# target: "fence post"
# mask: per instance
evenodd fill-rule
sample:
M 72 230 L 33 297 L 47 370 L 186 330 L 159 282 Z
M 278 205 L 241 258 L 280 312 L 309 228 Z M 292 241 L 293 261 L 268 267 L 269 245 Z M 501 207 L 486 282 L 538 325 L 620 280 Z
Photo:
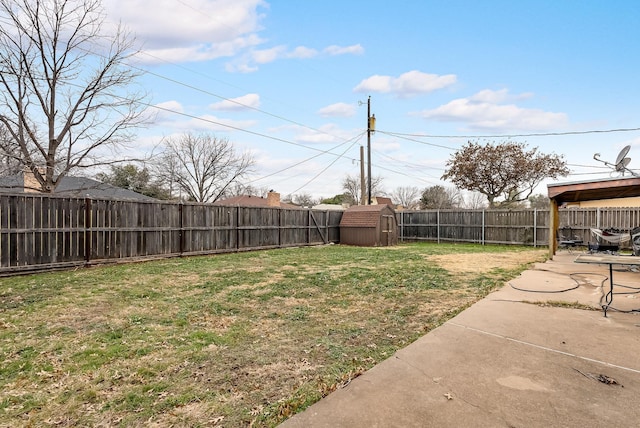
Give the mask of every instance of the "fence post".
M 440 242 L 440 210 L 437 210 L 437 239 L 438 245 Z
M 404 242 L 404 212 L 401 212 L 400 215 L 400 228 L 401 242 Z
M 84 257 L 85 261 L 85 264 L 89 264 L 91 258 L 92 244 L 92 215 L 91 211 L 92 209 L 91 198 L 85 198 L 85 236 L 84 249 L 85 253 Z
M 240 213 L 241 207 L 237 205 L 236 210 L 236 250 L 239 251 L 240 247 L 240 225 L 239 227 L 240 221 Z
M 279 209 L 278 212 L 278 240 L 277 247 L 280 248 L 282 247 L 282 209 Z
M 486 228 L 485 219 L 485 211 L 483 208 L 482 213 L 482 224 L 481 241 L 482 245 L 485 245 L 485 226 Z
M 534 248 L 537 248 L 537 209 L 534 209 L 534 232 L 533 240 L 534 244 Z
M 184 213 L 183 208 L 183 204 L 181 201 L 179 204 L 179 255 L 182 256 L 184 252 L 184 239 L 185 241 L 184 232 L 184 219 L 183 217 Z

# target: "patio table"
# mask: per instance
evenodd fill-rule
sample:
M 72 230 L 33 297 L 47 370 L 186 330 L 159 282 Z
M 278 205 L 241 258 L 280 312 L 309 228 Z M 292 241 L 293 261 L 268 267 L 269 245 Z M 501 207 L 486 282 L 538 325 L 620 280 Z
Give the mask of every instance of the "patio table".
M 613 272 L 613 265 L 617 265 L 640 266 L 640 257 L 636 256 L 624 256 L 607 254 L 605 255 L 579 255 L 574 262 L 578 263 L 599 264 L 605 264 L 609 265 L 609 290 L 605 297 L 605 302 L 602 306 L 604 312 L 604 316 L 606 317 L 608 308 L 610 307 L 613 300 L 613 289 L 614 285 Z

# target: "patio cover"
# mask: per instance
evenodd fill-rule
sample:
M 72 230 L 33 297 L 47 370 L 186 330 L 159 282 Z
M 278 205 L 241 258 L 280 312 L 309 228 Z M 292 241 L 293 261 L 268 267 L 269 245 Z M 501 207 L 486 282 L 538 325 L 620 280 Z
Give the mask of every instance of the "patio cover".
M 564 203 L 568 202 L 572 202 L 631 197 L 636 197 L 640 196 L 640 177 L 632 177 L 628 178 L 619 178 L 567 183 L 548 184 L 548 195 L 551 202 L 550 211 L 551 217 L 549 225 L 549 248 L 550 258 L 554 255 L 557 249 L 556 231 L 559 225 L 559 216 L 558 207 Z

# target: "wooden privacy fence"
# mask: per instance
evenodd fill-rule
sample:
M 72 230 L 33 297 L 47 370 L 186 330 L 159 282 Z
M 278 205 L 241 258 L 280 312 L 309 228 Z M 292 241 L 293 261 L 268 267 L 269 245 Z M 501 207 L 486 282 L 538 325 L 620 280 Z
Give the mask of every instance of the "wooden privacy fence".
M 22 271 L 59 268 L 126 259 L 149 258 L 242 251 L 260 249 L 323 244 L 339 241 L 339 225 L 342 212 L 273 208 L 221 206 L 208 204 L 103 200 L 20 194 L 16 195 L 0 195 L 0 274 L 10 274 Z
M 407 211 L 398 213 L 398 222 L 401 229 L 400 239 L 404 241 L 424 240 L 442 242 L 466 242 L 486 244 L 515 244 L 539 246 L 548 244 L 549 211 L 537 210 L 429 210 L 425 211 Z
M 0 275 L 35 270 L 61 268 L 113 261 L 229 252 L 333 243 L 340 242 L 341 211 L 222 206 L 208 204 L 103 200 L 24 194 L 0 195 Z M 485 244 L 508 244 L 547 246 L 549 238 L 549 210 L 429 210 L 396 212 L 400 241 L 467 242 Z M 570 226 L 576 235 L 586 243 L 594 240 L 590 228 L 615 228 L 626 231 L 640 225 L 640 208 L 560 209 L 560 227 Z
M 571 228 L 576 236 L 585 242 L 594 242 L 594 238 L 591 232 L 591 228 L 601 229 L 614 228 L 626 232 L 636 227 L 640 226 L 640 207 L 633 207 L 629 208 L 603 208 L 581 209 L 566 209 L 560 211 L 559 227 L 567 226 Z
M 401 241 L 411 241 L 422 240 L 442 242 L 466 242 L 486 244 L 514 244 L 538 246 L 549 246 L 549 228 L 550 214 L 548 210 L 428 210 L 426 211 L 408 211 L 397 213 Z M 561 209 L 559 213 L 559 226 L 570 226 L 576 235 L 586 243 L 595 241 L 591 233 L 591 228 L 605 229 L 612 228 L 628 231 L 640 225 L 640 208 L 603 208 Z

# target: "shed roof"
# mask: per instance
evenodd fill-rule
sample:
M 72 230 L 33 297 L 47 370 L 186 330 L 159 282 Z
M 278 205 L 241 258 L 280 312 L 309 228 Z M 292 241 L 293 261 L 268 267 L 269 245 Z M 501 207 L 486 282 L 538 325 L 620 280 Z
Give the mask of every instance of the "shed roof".
M 632 177 L 628 178 L 623 178 L 596 180 L 568 183 L 548 184 L 548 195 L 550 199 L 555 199 L 557 203 L 584 201 L 606 199 L 611 199 L 627 197 L 635 197 L 640 196 L 640 177 Z
M 342 217 L 340 224 L 341 227 L 376 227 L 379 221 L 381 213 L 386 210 L 393 212 L 393 211 L 388 205 L 363 205 L 361 206 L 354 206 L 345 211 Z

